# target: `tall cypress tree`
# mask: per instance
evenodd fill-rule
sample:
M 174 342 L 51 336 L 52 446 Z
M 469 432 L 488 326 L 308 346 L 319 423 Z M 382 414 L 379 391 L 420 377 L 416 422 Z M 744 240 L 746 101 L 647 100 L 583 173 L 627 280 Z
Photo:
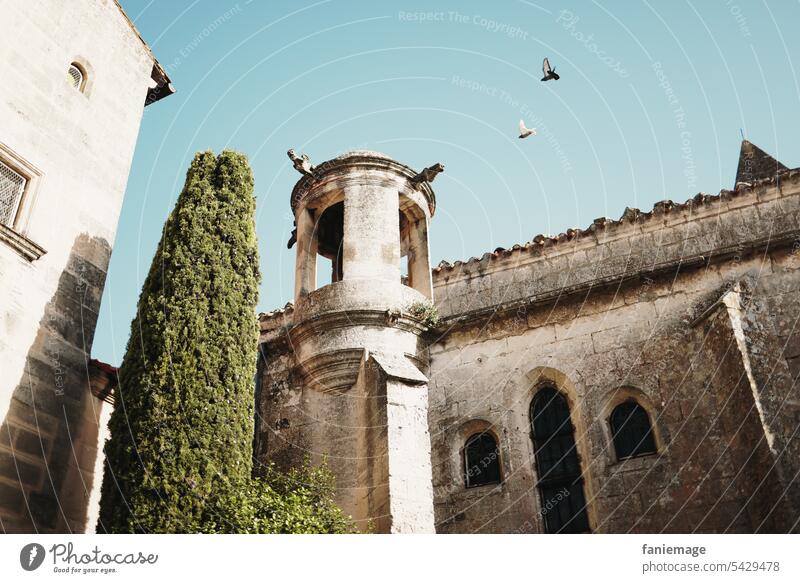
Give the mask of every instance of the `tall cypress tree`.
M 187 173 L 185 185 L 165 225 L 156 254 L 142 290 L 121 370 L 110 425 L 111 437 L 105 448 L 107 460 L 102 488 L 99 532 L 193 532 L 206 530 L 210 513 L 220 520 L 214 502 L 249 481 L 252 469 L 253 407 L 253 384 L 257 354 L 258 330 L 255 314 L 260 276 L 254 216 L 253 176 L 245 156 L 228 150 L 216 158 L 212 152 L 197 153 Z

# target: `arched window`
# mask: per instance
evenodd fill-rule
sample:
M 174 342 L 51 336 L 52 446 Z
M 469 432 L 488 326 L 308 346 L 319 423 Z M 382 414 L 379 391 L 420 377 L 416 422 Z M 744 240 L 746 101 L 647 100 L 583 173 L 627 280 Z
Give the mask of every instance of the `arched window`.
M 344 202 L 341 201 L 330 206 L 323 211 L 316 226 L 317 246 L 317 253 L 321 256 L 330 260 L 330 277 L 323 275 L 318 278 L 317 287 L 343 280 L 343 250 L 344 228 Z
M 636 401 L 629 400 L 615 407 L 610 416 L 610 423 L 617 460 L 656 453 L 656 446 L 648 414 Z
M 67 78 L 70 84 L 76 89 L 82 92 L 85 85 L 85 74 L 82 68 L 77 63 L 73 63 L 69 66 Z
M 538 477 L 538 485 L 546 533 L 580 533 L 590 531 L 580 465 L 568 403 L 555 387 L 547 386 L 538 391 L 530 407 L 531 426 Z
M 465 470 L 465 484 L 467 488 L 497 483 L 501 482 L 499 451 L 495 438 L 488 432 L 474 434 L 467 439 L 464 450 Z

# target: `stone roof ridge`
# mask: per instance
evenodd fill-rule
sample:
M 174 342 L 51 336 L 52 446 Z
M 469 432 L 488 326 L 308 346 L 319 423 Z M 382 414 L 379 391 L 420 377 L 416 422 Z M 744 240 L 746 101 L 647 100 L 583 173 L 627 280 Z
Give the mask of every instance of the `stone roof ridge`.
M 271 311 L 259 313 L 258 318 L 259 322 L 264 321 L 281 316 L 288 313 L 293 312 L 294 306 L 292 302 L 287 302 L 283 308 L 277 308 Z
M 473 257 L 465 261 L 457 260 L 450 262 L 443 260 L 433 269 L 434 275 L 444 271 L 450 271 L 461 266 L 494 260 L 524 250 L 537 254 L 541 253 L 544 249 L 568 242 L 575 241 L 583 236 L 601 231 L 608 232 L 628 224 L 646 222 L 658 216 L 716 203 L 755 192 L 756 188 L 775 183 L 783 176 L 800 176 L 800 168 L 780 172 L 776 175 L 749 183 L 739 183 L 734 190 L 723 189 L 716 195 L 699 193 L 682 204 L 668 199 L 656 202 L 650 212 L 644 212 L 637 208 L 626 207 L 619 220 L 602 217 L 597 218 L 586 229 L 570 228 L 557 235 L 538 234 L 529 242 L 522 244 L 515 244 L 510 248 L 497 247 L 493 252 L 484 253 L 481 258 Z

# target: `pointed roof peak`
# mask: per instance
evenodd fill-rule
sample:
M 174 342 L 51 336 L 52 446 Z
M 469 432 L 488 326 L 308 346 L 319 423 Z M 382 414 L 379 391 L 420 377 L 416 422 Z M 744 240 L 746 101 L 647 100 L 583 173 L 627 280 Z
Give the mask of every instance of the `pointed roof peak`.
M 777 174 L 788 169 L 787 167 L 747 139 L 743 139 L 741 145 L 739 158 L 734 188 L 740 183 L 746 183 L 750 184 L 759 180 L 773 177 Z

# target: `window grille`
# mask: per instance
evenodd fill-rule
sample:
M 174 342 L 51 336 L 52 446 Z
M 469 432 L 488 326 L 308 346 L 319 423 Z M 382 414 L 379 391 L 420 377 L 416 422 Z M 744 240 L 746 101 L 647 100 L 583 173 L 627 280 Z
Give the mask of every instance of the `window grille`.
M 538 485 L 546 533 L 582 533 L 590 531 L 586 509 L 586 504 L 580 465 L 568 403 L 556 388 L 548 386 L 540 390 L 535 397 L 530 408 L 531 427 L 538 478 Z
M 82 91 L 83 88 L 84 76 L 80 68 L 73 63 L 70 66 L 68 70 L 68 81 L 74 88 Z
M 0 162 L 0 223 L 9 227 L 13 227 L 20 201 L 27 182 L 26 178 L 1 161 Z

